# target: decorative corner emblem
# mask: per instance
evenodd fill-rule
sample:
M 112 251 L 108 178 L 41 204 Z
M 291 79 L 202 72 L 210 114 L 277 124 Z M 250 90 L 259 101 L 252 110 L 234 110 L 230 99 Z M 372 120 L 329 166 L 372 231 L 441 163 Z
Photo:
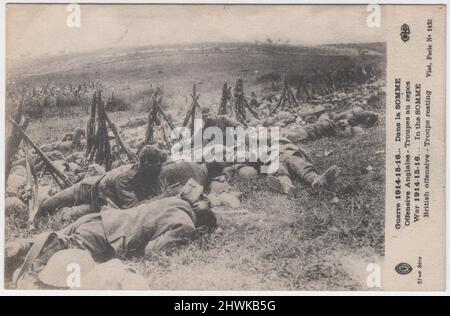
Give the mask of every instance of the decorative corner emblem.
M 405 24 L 404 23 L 401 27 L 401 31 L 400 33 L 401 39 L 403 42 L 407 42 L 409 40 L 410 36 L 410 29 L 409 25 Z

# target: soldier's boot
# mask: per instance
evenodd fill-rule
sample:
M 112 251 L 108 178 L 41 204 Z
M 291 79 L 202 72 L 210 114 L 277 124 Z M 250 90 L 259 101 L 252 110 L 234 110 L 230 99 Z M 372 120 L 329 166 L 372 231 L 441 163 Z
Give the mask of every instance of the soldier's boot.
M 339 175 L 341 171 L 340 168 L 335 165 L 333 165 L 333 166 L 327 169 L 323 174 L 319 175 L 317 175 L 311 184 L 311 188 L 318 189 L 326 187 L 332 184 L 336 179 Z

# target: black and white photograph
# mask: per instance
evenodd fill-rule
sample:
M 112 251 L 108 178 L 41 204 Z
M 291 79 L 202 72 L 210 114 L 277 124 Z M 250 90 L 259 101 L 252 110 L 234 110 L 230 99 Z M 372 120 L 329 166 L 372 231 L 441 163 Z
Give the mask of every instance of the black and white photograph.
M 385 31 L 376 23 L 383 23 L 382 9 L 375 5 L 279 5 L 85 4 L 6 4 L 5 149 L 4 288 L 24 290 L 159 290 L 252 291 L 365 291 L 382 289 L 380 267 L 385 258 L 386 164 L 395 162 L 392 154 L 387 156 L 386 114 L 388 45 Z M 399 43 L 416 40 L 417 29 L 399 28 L 394 35 Z M 416 271 L 416 262 L 406 261 L 394 268 L 398 275 Z M 418 88 L 411 82 L 412 100 Z

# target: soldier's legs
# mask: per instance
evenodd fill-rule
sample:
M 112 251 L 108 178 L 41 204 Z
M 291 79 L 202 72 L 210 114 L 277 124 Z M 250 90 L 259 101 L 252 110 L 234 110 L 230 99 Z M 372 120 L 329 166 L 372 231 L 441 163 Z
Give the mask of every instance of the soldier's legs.
M 81 201 L 80 196 L 81 198 L 81 184 L 77 183 L 68 188 L 67 188 L 48 198 L 42 202 L 36 215 L 36 217 L 43 216 L 54 213 L 57 209 L 61 209 L 63 207 L 68 207 L 80 204 L 89 203 L 89 201 Z
M 58 210 L 64 207 L 70 207 L 79 205 L 84 204 L 91 204 L 94 202 L 98 202 L 97 200 L 93 201 L 93 197 L 98 198 L 95 193 L 96 191 L 95 187 L 96 183 L 102 177 L 100 176 L 87 178 L 61 191 L 42 202 L 36 215 L 36 218 L 50 214 L 54 213 Z
M 328 186 L 328 185 L 332 184 L 339 174 L 340 170 L 337 166 L 333 166 L 327 169 L 323 174 L 319 175 L 316 171 L 315 167 L 304 159 L 300 157 L 296 156 L 290 156 L 285 158 L 285 163 L 289 172 L 292 176 L 297 178 L 306 184 L 316 189 Z
M 285 161 L 283 160 L 279 162 L 279 167 L 277 171 L 274 175 L 269 175 L 267 178 L 267 184 L 269 188 L 279 193 L 286 194 L 288 194 L 291 190 L 295 188 L 290 177 L 289 173 L 288 168 Z

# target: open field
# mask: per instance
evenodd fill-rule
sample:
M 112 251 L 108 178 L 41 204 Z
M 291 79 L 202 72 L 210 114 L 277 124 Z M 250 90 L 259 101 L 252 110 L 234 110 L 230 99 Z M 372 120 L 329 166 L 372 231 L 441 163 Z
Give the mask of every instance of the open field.
M 104 87 L 104 98 L 112 92 L 133 104 L 134 109 L 140 109 L 143 105 L 142 95 L 151 87 L 162 86 L 164 90 L 165 102 L 168 107 L 174 109 L 187 109 L 191 102 L 192 85 L 197 84 L 197 91 L 200 95 L 200 104 L 217 104 L 220 100 L 222 88 L 224 82 L 234 85 L 237 76 L 241 76 L 244 81 L 244 88 L 247 95 L 253 92 L 259 93 L 271 84 L 270 80 L 257 85 L 258 79 L 275 75 L 288 77 L 302 75 L 309 75 L 318 71 L 340 69 L 360 64 L 376 64 L 383 73 L 385 66 L 385 56 L 377 51 L 386 49 L 383 43 L 374 43 L 368 46 L 375 55 L 359 55 L 353 45 L 335 47 L 323 46 L 314 47 L 278 46 L 270 46 L 247 44 L 205 44 L 203 50 L 183 46 L 164 50 L 160 53 L 145 47 L 133 50 L 104 50 L 86 55 L 42 59 L 30 65 L 19 67 L 9 67 L 9 71 L 15 76 L 10 80 L 23 85 L 42 85 L 53 82 L 76 85 L 88 80 L 101 82 Z
M 244 192 L 241 208 L 244 212 L 223 209 L 218 216 L 219 228 L 209 236 L 198 238 L 187 247 L 170 256 L 131 260 L 130 264 L 147 277 L 152 289 L 262 290 L 340 290 L 365 289 L 366 264 L 381 261 L 384 249 L 385 120 L 382 104 L 379 123 L 361 135 L 350 138 L 326 138 L 307 143 L 304 147 L 320 172 L 334 164 L 343 169 L 340 178 L 328 191 L 314 192 L 300 183 L 295 183 L 297 189 L 288 196 L 266 191 L 263 179 L 232 183 L 234 187 Z M 50 65 L 37 67 L 34 75 L 26 77 L 15 74 L 21 83 L 70 82 L 76 84 L 84 80 L 98 80 L 133 105 L 128 111 L 111 112 L 110 117 L 119 126 L 129 119 L 146 115 L 142 105 L 143 99 L 137 96 L 151 86 L 163 86 L 166 105 L 169 111 L 185 110 L 191 102 L 190 95 L 193 83 L 197 84 L 201 105 L 218 103 L 224 81 L 234 84 L 237 75 L 242 76 L 247 97 L 253 90 L 258 94 L 268 86 L 264 83 L 256 84 L 261 75 L 273 73 L 292 75 L 310 73 L 318 69 L 338 68 L 366 62 L 375 63 L 383 70 L 385 66 L 384 45 L 375 45 L 374 54 L 369 56 L 359 56 L 354 47 L 304 48 L 299 52 L 289 48 L 266 49 L 242 48 L 222 51 L 214 49 L 185 53 L 146 54 L 144 48 L 120 57 L 121 51 L 103 58 L 99 55 L 69 60 L 65 70 L 54 71 Z M 75 127 L 85 127 L 89 115 L 82 109 L 76 108 L 60 117 L 44 117 L 30 121 L 29 131 L 35 141 L 41 145 L 60 140 L 64 133 L 73 131 Z M 13 218 L 7 218 L 7 240 L 52 228 L 57 229 L 67 224 L 56 216 L 33 232 L 19 227 Z

